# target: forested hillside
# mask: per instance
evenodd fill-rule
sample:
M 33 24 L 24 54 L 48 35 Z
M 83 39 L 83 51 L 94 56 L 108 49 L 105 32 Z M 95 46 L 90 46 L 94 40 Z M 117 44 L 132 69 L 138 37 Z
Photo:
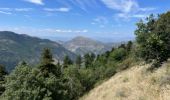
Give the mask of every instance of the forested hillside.
M 55 61 L 56 60 L 63 60 L 64 56 L 67 55 L 73 59 L 75 59 L 76 55 L 73 53 L 69 51 L 59 44 L 55 42 L 53 42 L 49 40 L 36 38 L 37 37 L 32 37 L 25 35 L 17 34 L 13 32 L 5 31 L 1 31 L 0 34 L 0 64 L 2 64 L 7 67 L 5 68 L 9 71 L 10 71 L 15 68 L 16 65 L 20 62 L 25 61 L 30 64 L 35 64 L 39 62 L 40 54 L 41 56 L 41 51 L 46 47 L 51 49 L 53 53 Z

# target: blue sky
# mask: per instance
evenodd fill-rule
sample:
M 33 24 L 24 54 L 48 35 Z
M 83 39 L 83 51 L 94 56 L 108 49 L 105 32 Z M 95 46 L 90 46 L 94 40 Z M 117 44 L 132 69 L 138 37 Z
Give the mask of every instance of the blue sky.
M 32 36 L 36 36 L 44 38 L 47 38 L 55 40 L 59 39 L 66 40 L 72 38 L 76 36 L 84 36 L 89 37 L 103 41 L 108 42 L 122 41 L 134 38 L 135 23 L 152 13 L 155 14 L 166 12 L 170 9 L 170 0 L 0 0 L 0 30 L 7 30 L 16 32 L 22 34 L 27 34 Z

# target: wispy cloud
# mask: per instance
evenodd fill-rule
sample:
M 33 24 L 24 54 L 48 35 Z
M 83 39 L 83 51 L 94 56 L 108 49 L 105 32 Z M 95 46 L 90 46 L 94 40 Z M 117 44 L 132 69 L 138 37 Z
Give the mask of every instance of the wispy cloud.
M 93 18 L 93 22 L 90 24 L 96 25 L 94 24 L 99 25 L 99 27 L 103 28 L 103 26 L 104 28 L 107 23 L 108 25 L 108 21 L 109 22 L 107 18 L 103 16 L 100 16 L 96 17 L 94 20 Z
M 32 11 L 34 9 L 32 8 L 0 8 L 1 11 L 12 11 L 23 12 Z
M 60 8 L 44 8 L 45 11 L 52 12 L 69 12 L 70 10 L 70 8 L 62 7 Z
M 0 13 L 3 14 L 12 15 L 14 11 L 15 12 L 25 12 L 32 11 L 34 9 L 32 8 L 0 8 Z
M 143 18 L 147 16 L 149 14 L 145 14 L 150 11 L 156 10 L 156 8 L 150 7 L 140 7 L 139 3 L 135 0 L 101 0 L 106 6 L 107 7 L 113 10 L 115 10 L 119 12 L 116 14 L 114 14 L 118 17 L 127 19 L 132 18 Z M 143 13 L 144 12 L 146 13 Z
M 23 12 L 32 11 L 34 9 L 32 8 L 14 8 L 15 11 Z
M 11 8 L 0 8 L 0 10 L 9 11 L 11 11 Z
M 127 19 L 131 18 L 138 18 L 142 19 L 147 17 L 148 16 L 150 15 L 146 14 L 130 14 L 120 13 L 115 16 L 125 19 L 129 20 Z
M 10 12 L 0 11 L 1 14 L 5 14 L 9 15 L 13 14 Z
M 152 7 L 148 7 L 146 8 L 139 8 L 139 11 L 152 11 L 157 9 Z
M 66 30 L 57 29 L 52 31 L 55 31 L 53 32 L 62 33 L 87 33 L 89 31 L 85 29 L 83 30 L 70 30 L 72 29 Z
M 34 4 L 40 5 L 44 5 L 43 0 L 23 0 Z
M 98 7 L 98 2 L 97 4 L 98 0 L 68 0 L 70 3 L 71 4 L 77 7 L 86 12 L 89 12 L 89 10 L 87 9 L 91 8 Z
M 133 0 L 101 0 L 108 8 L 120 11 L 126 13 L 128 13 L 136 9 L 137 8 L 139 8 L 139 6 L 137 2 Z

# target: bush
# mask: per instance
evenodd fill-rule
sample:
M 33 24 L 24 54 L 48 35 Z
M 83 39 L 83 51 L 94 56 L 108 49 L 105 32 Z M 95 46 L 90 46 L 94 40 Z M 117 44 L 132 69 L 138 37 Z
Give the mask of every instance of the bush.
M 142 21 L 141 21 L 138 23 L 137 24 L 138 27 L 136 31 L 135 30 L 137 45 L 138 45 L 138 49 L 140 57 L 141 57 L 146 61 L 150 61 L 150 60 L 154 61 L 153 67 L 158 67 L 160 66 L 162 62 L 167 61 L 167 60 L 170 56 L 170 33 L 169 35 L 170 31 L 169 27 L 170 21 L 170 12 L 168 12 L 166 13 L 161 15 L 157 18 L 155 18 L 152 14 L 151 16 L 147 18 L 146 22 Z
M 111 58 L 112 59 L 116 61 L 122 61 L 126 56 L 126 50 L 124 48 L 121 48 L 114 50 L 114 52 L 112 52 L 110 56 Z

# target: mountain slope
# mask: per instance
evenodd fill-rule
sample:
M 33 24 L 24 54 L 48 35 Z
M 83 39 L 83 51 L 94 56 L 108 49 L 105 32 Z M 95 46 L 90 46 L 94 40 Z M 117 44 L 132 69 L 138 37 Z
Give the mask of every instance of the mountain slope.
M 47 47 L 51 49 L 53 54 L 54 54 L 54 58 L 57 59 L 61 60 L 63 59 L 65 54 L 69 55 L 71 58 L 75 58 L 75 54 L 74 54 L 66 49 L 64 47 L 57 43 L 49 40 L 36 38 L 37 37 L 32 37 L 25 35 L 21 35 L 11 32 L 5 31 L 1 31 L 0 34 L 0 64 L 2 64 L 6 66 L 8 71 L 12 70 L 19 61 L 23 61 L 23 60 L 28 62 L 32 64 L 40 62 L 39 61 L 40 55 L 43 49 Z
M 92 39 L 80 36 L 79 36 L 77 37 L 76 37 L 69 41 L 65 43 L 64 44 L 65 48 L 66 48 L 71 51 L 77 54 L 84 55 L 86 53 L 92 53 L 92 52 L 96 54 L 99 54 L 109 50 L 111 50 L 112 46 L 110 46 L 99 41 L 96 41 Z
M 151 66 L 149 65 L 136 66 L 122 72 L 118 73 L 107 81 L 93 89 L 90 93 L 86 95 L 82 98 L 79 100 L 170 100 L 170 62 L 169 64 L 165 64 L 160 68 L 152 72 L 146 70 Z

